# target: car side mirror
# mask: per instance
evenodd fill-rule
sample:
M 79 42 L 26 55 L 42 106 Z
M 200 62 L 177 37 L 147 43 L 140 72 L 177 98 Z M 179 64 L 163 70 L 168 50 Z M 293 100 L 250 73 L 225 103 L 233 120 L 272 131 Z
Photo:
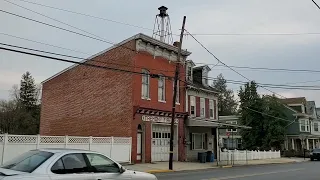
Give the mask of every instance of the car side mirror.
M 126 170 L 123 166 L 120 166 L 120 173 L 124 173 Z

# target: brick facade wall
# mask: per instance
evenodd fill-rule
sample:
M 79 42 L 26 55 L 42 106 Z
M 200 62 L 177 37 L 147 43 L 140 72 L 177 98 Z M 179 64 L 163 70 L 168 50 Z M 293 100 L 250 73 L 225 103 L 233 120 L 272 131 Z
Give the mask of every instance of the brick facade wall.
M 40 135 L 67 135 L 90 136 L 131 136 L 131 125 L 133 110 L 132 96 L 133 88 L 133 74 L 84 66 L 77 66 L 44 83 L 42 93 L 42 107 L 40 125 Z M 100 54 L 88 62 L 89 63 L 110 67 L 133 70 L 133 59 L 135 52 L 122 47 L 117 47 L 107 52 Z M 135 40 L 123 45 L 135 49 Z M 113 63 L 122 64 L 117 66 Z

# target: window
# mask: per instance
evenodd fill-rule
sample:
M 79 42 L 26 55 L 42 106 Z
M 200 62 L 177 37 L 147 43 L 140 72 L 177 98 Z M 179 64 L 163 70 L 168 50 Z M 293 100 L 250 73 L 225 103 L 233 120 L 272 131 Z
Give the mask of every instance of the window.
M 145 70 L 144 70 L 141 72 L 145 74 L 142 75 L 142 98 L 145 99 L 149 99 L 150 97 L 150 77 L 149 73 L 150 75 L 149 71 Z
M 309 132 L 310 131 L 309 128 L 309 120 L 299 120 L 300 126 L 300 131 L 303 132 Z
M 187 69 L 187 79 L 188 81 L 192 81 L 192 67 L 190 64 Z
M 180 84 L 178 80 L 177 83 L 177 88 L 176 99 L 176 103 L 179 104 L 180 100 L 179 102 L 180 89 L 179 84 Z M 173 90 L 174 88 L 174 80 L 173 82 Z
M 205 99 L 204 98 L 200 98 L 200 117 L 205 117 Z
M 108 158 L 102 155 L 98 154 L 88 153 L 90 154 L 86 154 L 86 155 L 88 159 L 92 169 L 90 170 L 91 172 L 100 173 L 119 173 L 120 171 L 120 169 L 118 165 L 114 162 Z
M 161 75 L 160 76 L 158 80 L 158 100 L 161 101 L 165 101 L 165 77 Z
M 34 151 L 29 151 L 4 164 L 1 167 L 1 168 L 13 170 L 18 171 L 26 172 L 30 173 L 32 172 L 44 162 L 52 156 L 53 154 L 49 152 L 33 150 Z
M 229 138 L 224 138 L 223 141 L 223 147 L 229 149 L 240 149 L 242 146 L 242 140 L 239 138 L 233 138 L 235 139 Z
M 203 150 L 205 146 L 205 134 L 201 133 L 193 133 L 192 136 L 192 149 L 195 150 Z
M 190 115 L 192 116 L 196 116 L 196 111 L 195 108 L 196 110 L 196 105 L 195 101 L 196 101 L 194 96 L 190 96 Z
M 237 129 L 235 128 L 230 128 L 225 130 L 227 131 L 225 132 L 237 132 Z M 237 125 L 237 121 L 227 121 L 226 123 Z
M 80 154 L 69 154 L 64 156 L 60 159 L 52 166 L 51 170 L 53 173 L 60 174 L 65 174 L 80 173 L 89 172 L 88 169 L 87 165 L 82 154 L 78 153 Z
M 214 104 L 213 100 L 209 100 L 209 115 L 212 120 L 214 117 Z
M 319 131 L 319 126 L 317 122 L 314 122 L 314 131 Z

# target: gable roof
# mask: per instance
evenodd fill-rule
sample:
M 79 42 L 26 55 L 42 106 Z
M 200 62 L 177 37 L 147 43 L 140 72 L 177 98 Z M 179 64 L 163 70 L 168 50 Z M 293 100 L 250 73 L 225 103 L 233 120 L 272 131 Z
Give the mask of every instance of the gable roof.
M 119 43 L 115 44 L 112 46 L 104 50 L 85 59 L 80 62 L 83 63 L 84 63 L 94 58 L 111 50 L 121 46 L 133 40 L 137 40 L 140 39 L 149 43 L 152 44 L 156 45 L 160 47 L 176 53 L 178 53 L 178 47 L 168 44 L 141 33 L 139 33 L 124 40 Z M 42 82 L 41 83 L 41 84 L 45 83 L 67 71 L 79 65 L 80 64 L 75 64 L 73 65 L 68 67 L 52 76 Z M 182 56 L 188 56 L 192 53 L 186 50 L 182 50 L 181 53 Z

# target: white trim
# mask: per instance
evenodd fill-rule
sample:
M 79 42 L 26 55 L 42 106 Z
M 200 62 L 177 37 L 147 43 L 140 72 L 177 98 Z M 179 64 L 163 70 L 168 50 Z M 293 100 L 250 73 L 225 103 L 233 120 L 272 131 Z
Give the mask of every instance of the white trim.
M 166 101 L 158 100 L 158 102 L 162 103 L 166 103 Z
M 300 132 L 310 132 L 310 123 L 308 119 L 299 119 L 299 124 Z M 302 130 L 301 126 L 302 128 L 302 124 L 304 124 L 305 128 L 305 130 Z
M 146 73 L 145 74 L 141 75 L 141 95 L 142 99 L 148 99 L 146 100 L 150 99 L 150 71 L 146 69 L 142 69 L 142 73 Z M 147 85 L 147 93 L 146 96 L 144 90 L 143 86 L 146 85 Z M 147 79 L 146 83 L 143 82 L 144 78 L 148 78 Z
M 210 99 L 209 100 L 209 118 L 211 119 L 215 119 L 214 116 L 215 112 L 214 101 L 216 100 Z M 211 117 L 210 111 L 211 113 L 211 109 L 213 114 L 212 115 Z M 210 105 L 212 102 L 212 108 Z
M 200 117 L 206 117 L 206 107 L 205 104 L 206 106 L 205 99 L 206 98 L 200 98 Z M 203 113 L 202 115 L 202 111 L 203 109 Z
M 165 104 L 166 100 L 166 80 L 164 76 L 164 75 L 161 74 L 159 78 L 158 79 L 158 101 L 160 102 L 164 102 Z M 163 95 L 163 99 L 159 99 L 159 88 L 160 90 L 159 84 L 160 80 L 164 82 L 163 83 L 162 87 L 163 85 L 162 89 L 163 93 L 162 91 Z
M 190 96 L 190 112 L 190 116 L 195 117 L 196 117 L 196 97 L 194 96 Z M 194 114 L 191 114 L 192 111 L 191 110 L 192 103 L 191 102 L 193 102 L 194 109 Z M 193 101 L 192 100 L 193 98 Z
M 204 143 L 206 143 L 205 140 L 205 133 L 191 133 L 192 135 L 192 145 L 191 143 L 192 148 L 190 149 L 195 150 L 205 150 Z M 201 149 L 195 149 L 194 145 L 195 141 L 194 135 L 201 135 L 202 140 L 201 143 Z
M 226 121 L 226 123 L 236 125 L 238 124 L 238 121 Z M 226 132 L 237 132 L 237 129 L 234 130 L 233 128 L 231 129 L 226 129 Z

